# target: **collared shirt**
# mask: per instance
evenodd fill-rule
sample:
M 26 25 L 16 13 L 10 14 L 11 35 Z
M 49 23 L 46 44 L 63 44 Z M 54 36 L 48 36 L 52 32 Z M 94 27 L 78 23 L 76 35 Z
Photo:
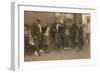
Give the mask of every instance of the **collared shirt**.
M 58 30 L 60 24 L 57 24 L 56 29 Z
M 67 28 L 65 32 L 66 35 L 69 35 L 69 29 Z
M 38 24 L 40 31 L 41 32 L 42 32 L 42 28 L 41 28 L 40 24 Z

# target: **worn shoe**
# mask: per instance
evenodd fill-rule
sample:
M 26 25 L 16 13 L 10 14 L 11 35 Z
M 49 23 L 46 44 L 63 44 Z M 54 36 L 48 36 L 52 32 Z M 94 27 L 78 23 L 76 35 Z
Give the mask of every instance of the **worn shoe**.
M 39 56 L 41 55 L 36 51 L 35 50 L 34 55 Z

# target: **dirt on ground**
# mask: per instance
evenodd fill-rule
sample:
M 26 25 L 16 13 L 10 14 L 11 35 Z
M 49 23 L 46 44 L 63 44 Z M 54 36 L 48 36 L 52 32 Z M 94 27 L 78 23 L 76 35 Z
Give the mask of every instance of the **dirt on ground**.
M 86 48 L 86 46 L 81 49 L 83 50 L 77 51 L 78 49 L 78 47 L 71 49 L 65 49 L 61 48 L 60 50 L 50 49 L 49 47 L 48 52 L 49 53 L 41 53 L 40 52 L 41 56 L 37 56 L 33 54 L 31 55 L 25 54 L 24 59 L 25 62 L 36 61 L 44 61 L 57 60 L 66 60 L 79 59 L 86 59 L 90 58 L 90 48 L 88 45 Z

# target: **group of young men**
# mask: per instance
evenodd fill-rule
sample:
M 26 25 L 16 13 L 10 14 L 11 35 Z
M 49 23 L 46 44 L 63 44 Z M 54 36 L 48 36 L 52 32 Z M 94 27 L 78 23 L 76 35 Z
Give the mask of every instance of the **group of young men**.
M 56 49 L 59 50 L 60 48 L 67 49 L 74 49 L 76 47 L 80 48 L 77 50 L 81 50 L 84 44 L 83 28 L 82 24 L 76 24 L 70 21 L 65 20 L 63 21 L 59 20 L 61 19 L 56 19 L 54 23 L 48 26 L 44 27 L 41 26 L 41 20 L 39 19 L 38 18 L 34 24 L 30 26 L 26 24 L 25 23 L 24 41 L 25 39 L 24 44 L 25 52 L 28 52 L 29 50 L 29 54 L 33 54 L 34 53 L 36 55 L 40 56 L 41 51 L 42 52 L 46 52 L 47 54 L 48 50 L 47 51 L 48 47 L 48 46 L 52 45 L 50 43 L 50 39 L 48 38 L 52 38 L 53 41 L 51 42 L 55 42 L 56 46 Z
M 78 51 L 79 50 L 81 50 L 83 46 L 83 38 L 84 40 L 83 35 L 83 31 L 82 24 L 76 24 L 70 21 L 71 22 L 68 21 L 67 23 L 67 20 L 63 21 L 60 21 L 58 18 L 55 23 L 51 26 L 51 31 L 52 33 L 51 34 L 55 41 L 57 46 L 57 48 L 61 48 L 59 47 L 66 49 L 71 49 L 72 47 L 72 49 L 76 47 L 79 47 Z
M 24 39 L 25 37 L 24 41 L 25 39 L 24 43 L 25 47 L 24 45 L 25 52 L 28 52 L 30 54 L 28 55 L 34 54 L 38 56 L 40 56 L 40 52 L 44 52 L 47 53 L 47 48 L 49 43 L 49 39 L 48 36 L 49 38 L 49 33 L 47 33 L 48 28 L 46 27 L 42 27 L 41 24 L 41 20 L 39 19 L 37 19 L 35 23 L 30 26 L 26 24 L 25 23 L 25 27 L 24 31 L 26 32 L 24 32 Z M 25 33 L 29 33 L 27 34 L 25 34 Z

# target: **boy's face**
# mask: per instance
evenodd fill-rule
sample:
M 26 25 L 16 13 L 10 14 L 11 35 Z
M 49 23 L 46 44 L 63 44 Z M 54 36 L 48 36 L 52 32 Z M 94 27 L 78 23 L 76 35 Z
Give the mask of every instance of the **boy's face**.
M 40 24 L 41 22 L 41 20 L 37 20 L 37 24 Z
M 36 23 L 40 24 L 42 22 L 39 21 Z

